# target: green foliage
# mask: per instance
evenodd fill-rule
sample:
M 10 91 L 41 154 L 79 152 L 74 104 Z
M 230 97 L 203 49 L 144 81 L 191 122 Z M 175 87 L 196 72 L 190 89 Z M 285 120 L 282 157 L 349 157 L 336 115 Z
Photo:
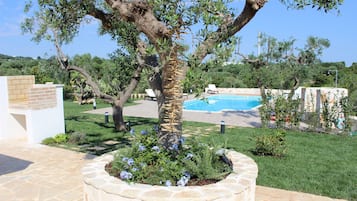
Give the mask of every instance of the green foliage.
M 183 82 L 183 91 L 186 92 L 194 93 L 198 94 L 202 93 L 202 89 L 203 89 L 210 83 L 210 79 L 208 79 L 206 78 L 204 73 L 202 73 L 202 71 L 195 69 L 190 69 L 187 73 L 184 81 Z
M 268 134 L 257 136 L 255 141 L 256 143 L 255 149 L 254 149 L 253 153 L 257 155 L 265 156 L 269 156 L 282 157 L 285 155 L 287 150 L 286 143 L 285 135 L 286 135 L 285 131 L 279 130 L 272 134 Z
M 59 133 L 61 134 L 58 134 L 53 137 L 54 141 L 58 144 L 62 144 L 67 142 L 68 140 L 68 135 L 64 133 Z
M 273 110 L 267 98 L 263 98 L 261 102 L 261 106 L 259 108 L 260 117 L 262 125 L 263 128 L 267 128 L 271 119 L 272 113 L 273 115 Z
M 149 132 L 144 130 L 139 134 L 135 135 L 133 130 L 132 132 L 134 139 L 131 148 L 120 150 L 116 153 L 114 161 L 111 163 L 112 167 L 110 171 L 111 175 L 120 175 L 121 179 L 138 183 L 145 183 L 155 185 L 180 185 L 187 185 L 190 179 L 199 179 L 197 180 L 213 179 L 217 180 L 221 179 L 230 172 L 230 168 L 228 164 L 224 163 L 216 153 L 216 149 L 212 149 L 208 145 L 196 142 L 191 144 L 184 144 L 184 138 L 180 139 L 182 143 L 165 150 L 162 146 L 158 145 L 158 141 L 156 132 Z
M 42 139 L 42 144 L 48 145 L 61 144 L 66 143 L 68 140 L 68 135 L 63 133 L 61 133 L 54 136 L 55 137 L 51 137 L 45 138 L 43 141 Z
M 338 9 L 338 7 L 340 4 L 341 6 L 344 1 L 345 0 L 328 0 L 330 1 L 322 0 L 279 0 L 283 3 L 289 6 L 290 7 L 298 9 L 303 9 L 306 7 L 310 7 L 315 8 L 318 10 L 322 10 L 326 12 L 329 12 L 327 11 Z
M 353 106 L 351 101 L 349 100 L 354 100 L 350 97 L 344 96 L 346 97 L 341 98 L 339 102 L 340 108 L 341 108 L 341 112 L 343 115 L 343 117 L 350 117 L 352 114 L 353 110 Z M 344 122 L 344 130 L 348 132 L 352 131 L 351 130 L 352 125 L 351 120 L 350 118 L 346 118 Z
M 322 113 L 323 127 L 328 130 L 330 130 L 334 124 L 335 125 L 336 125 L 338 116 L 339 116 L 339 106 L 335 101 L 331 106 L 330 101 L 327 97 L 322 103 Z
M 184 163 L 186 171 L 198 178 L 200 180 L 208 179 L 219 180 L 223 179 L 230 171 L 230 167 L 226 165 L 222 165 L 222 160 L 221 162 L 218 152 L 222 152 L 224 158 L 224 150 L 217 147 L 211 147 L 207 144 L 201 143 L 197 140 L 194 139 L 190 149 L 190 153 L 194 153 L 191 160 L 184 159 L 180 161 Z
M 294 127 L 294 128 L 298 127 L 301 119 L 302 112 L 299 111 L 300 99 L 298 98 L 295 99 L 289 98 L 283 95 L 273 95 L 270 93 L 268 93 L 266 100 L 263 97 L 262 105 L 259 109 L 261 117 L 262 125 L 267 128 L 272 116 L 275 118 L 276 126 L 278 128 Z
M 4 55 L 3 57 L 0 57 L 0 76 L 24 75 L 34 75 L 36 80 L 35 81 L 39 84 L 43 84 L 47 82 L 60 83 L 66 83 L 68 74 L 60 70 L 57 61 L 52 57 L 47 59 L 43 59 L 39 58 L 35 59 L 27 57 L 13 57 Z
M 357 90 L 356 90 L 354 91 L 353 91 L 350 93 L 348 99 L 349 97 L 349 102 L 351 106 L 351 111 L 352 109 L 351 113 L 352 115 L 357 116 Z
M 68 143 L 80 145 L 85 143 L 87 142 L 86 138 L 86 134 L 85 133 L 77 132 L 73 132 L 68 135 Z
M 56 142 L 54 138 L 52 137 L 47 137 L 49 138 L 44 138 L 46 139 L 42 140 L 42 144 L 47 145 L 51 145 L 56 144 Z

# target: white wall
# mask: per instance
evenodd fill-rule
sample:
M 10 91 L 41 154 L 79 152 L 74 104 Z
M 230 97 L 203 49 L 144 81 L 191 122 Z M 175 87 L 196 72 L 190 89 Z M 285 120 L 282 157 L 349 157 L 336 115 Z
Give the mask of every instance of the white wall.
M 53 137 L 60 133 L 65 133 L 64 117 L 63 100 L 63 86 L 61 85 L 56 86 L 57 104 L 56 108 L 50 108 L 39 110 L 32 110 L 28 113 L 27 117 L 27 121 L 28 143 L 40 143 L 44 139 L 49 137 Z
M 56 93 L 57 103 L 56 107 L 36 110 L 15 108 L 9 108 L 8 95 L 8 90 L 7 77 L 0 76 L 0 140 L 6 139 L 10 139 L 27 138 L 29 143 L 40 143 L 44 139 L 48 137 L 52 137 L 57 134 L 65 132 L 64 116 L 63 99 L 63 85 L 56 85 Z
M 15 115 L 10 114 L 9 111 L 8 92 L 7 77 L 0 76 L 0 140 L 3 139 L 9 139 L 26 138 L 26 128 L 25 117 L 23 114 Z

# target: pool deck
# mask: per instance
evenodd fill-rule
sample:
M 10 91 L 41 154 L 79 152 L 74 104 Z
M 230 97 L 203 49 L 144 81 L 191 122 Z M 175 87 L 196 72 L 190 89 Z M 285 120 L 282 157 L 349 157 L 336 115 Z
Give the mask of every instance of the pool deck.
M 226 125 L 245 127 L 260 127 L 261 123 L 259 115 L 259 111 L 256 109 L 246 111 L 233 111 L 211 112 L 205 112 L 191 111 L 183 110 L 183 118 L 185 121 L 202 122 L 218 124 L 223 120 Z M 140 117 L 151 118 L 158 118 L 158 107 L 156 101 L 144 100 L 136 101 L 137 105 L 130 106 L 124 107 L 124 116 Z M 111 116 L 112 112 L 112 108 L 111 107 L 105 108 L 88 111 L 85 113 L 99 114 L 103 114 L 107 111 Z

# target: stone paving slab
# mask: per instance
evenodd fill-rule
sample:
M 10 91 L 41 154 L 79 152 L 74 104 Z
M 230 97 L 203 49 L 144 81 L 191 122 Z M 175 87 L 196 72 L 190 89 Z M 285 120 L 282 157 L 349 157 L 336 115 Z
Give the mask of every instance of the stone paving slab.
M 306 193 L 291 191 L 273 188 L 261 186 L 257 186 L 256 189 L 256 201 L 346 201 L 342 199 L 335 199 L 327 197 L 316 195 Z
M 30 145 L 23 141 L 0 141 L 0 201 L 76 201 L 83 200 L 83 187 L 82 183 L 81 168 L 94 157 L 93 156 L 85 154 L 38 144 L 34 145 Z

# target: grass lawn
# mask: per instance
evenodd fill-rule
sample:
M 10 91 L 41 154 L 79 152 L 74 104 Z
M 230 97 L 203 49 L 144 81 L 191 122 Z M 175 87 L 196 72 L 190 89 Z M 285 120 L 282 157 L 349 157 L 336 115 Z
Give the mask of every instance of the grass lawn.
M 338 136 L 291 131 L 287 132 L 286 138 L 288 147 L 287 154 L 284 158 L 279 158 L 256 156 L 251 153 L 255 146 L 254 137 L 266 133 L 274 132 L 275 130 L 243 128 L 232 128 L 227 130 L 224 135 L 216 134 L 212 134 L 201 139 L 207 142 L 212 141 L 226 144 L 227 148 L 233 149 L 252 157 L 258 165 L 259 171 L 257 184 L 260 185 L 321 195 L 337 198 L 341 198 L 351 200 L 357 200 L 357 137 Z
M 205 142 L 212 142 L 218 144 L 245 154 L 253 158 L 258 165 L 259 175 L 256 184 L 266 186 L 297 191 L 350 200 L 357 200 L 357 136 L 352 137 L 310 133 L 305 133 L 293 131 L 287 131 L 286 138 L 288 148 L 286 157 L 280 158 L 256 156 L 251 152 L 255 147 L 254 137 L 275 131 L 271 129 L 250 128 L 228 127 L 225 134 L 219 134 L 219 126 L 205 123 L 184 122 L 184 134 L 190 136 L 196 136 L 201 140 Z M 75 150 L 87 152 L 94 154 L 100 154 L 126 146 L 130 144 L 130 133 L 116 133 L 110 118 L 110 124 L 104 124 L 104 115 L 85 114 L 81 112 L 93 109 L 91 105 L 80 105 L 70 102 L 64 101 L 66 125 L 66 132 L 78 132 L 86 134 L 86 143 L 79 145 L 66 145 L 66 147 Z M 126 121 L 130 121 L 137 134 L 144 129 L 150 129 L 157 123 L 157 119 L 126 117 Z M 96 108 L 108 107 L 108 104 L 98 103 Z M 118 142 L 116 144 L 106 144 L 109 140 Z M 102 147 L 102 149 L 93 149 L 93 147 Z

